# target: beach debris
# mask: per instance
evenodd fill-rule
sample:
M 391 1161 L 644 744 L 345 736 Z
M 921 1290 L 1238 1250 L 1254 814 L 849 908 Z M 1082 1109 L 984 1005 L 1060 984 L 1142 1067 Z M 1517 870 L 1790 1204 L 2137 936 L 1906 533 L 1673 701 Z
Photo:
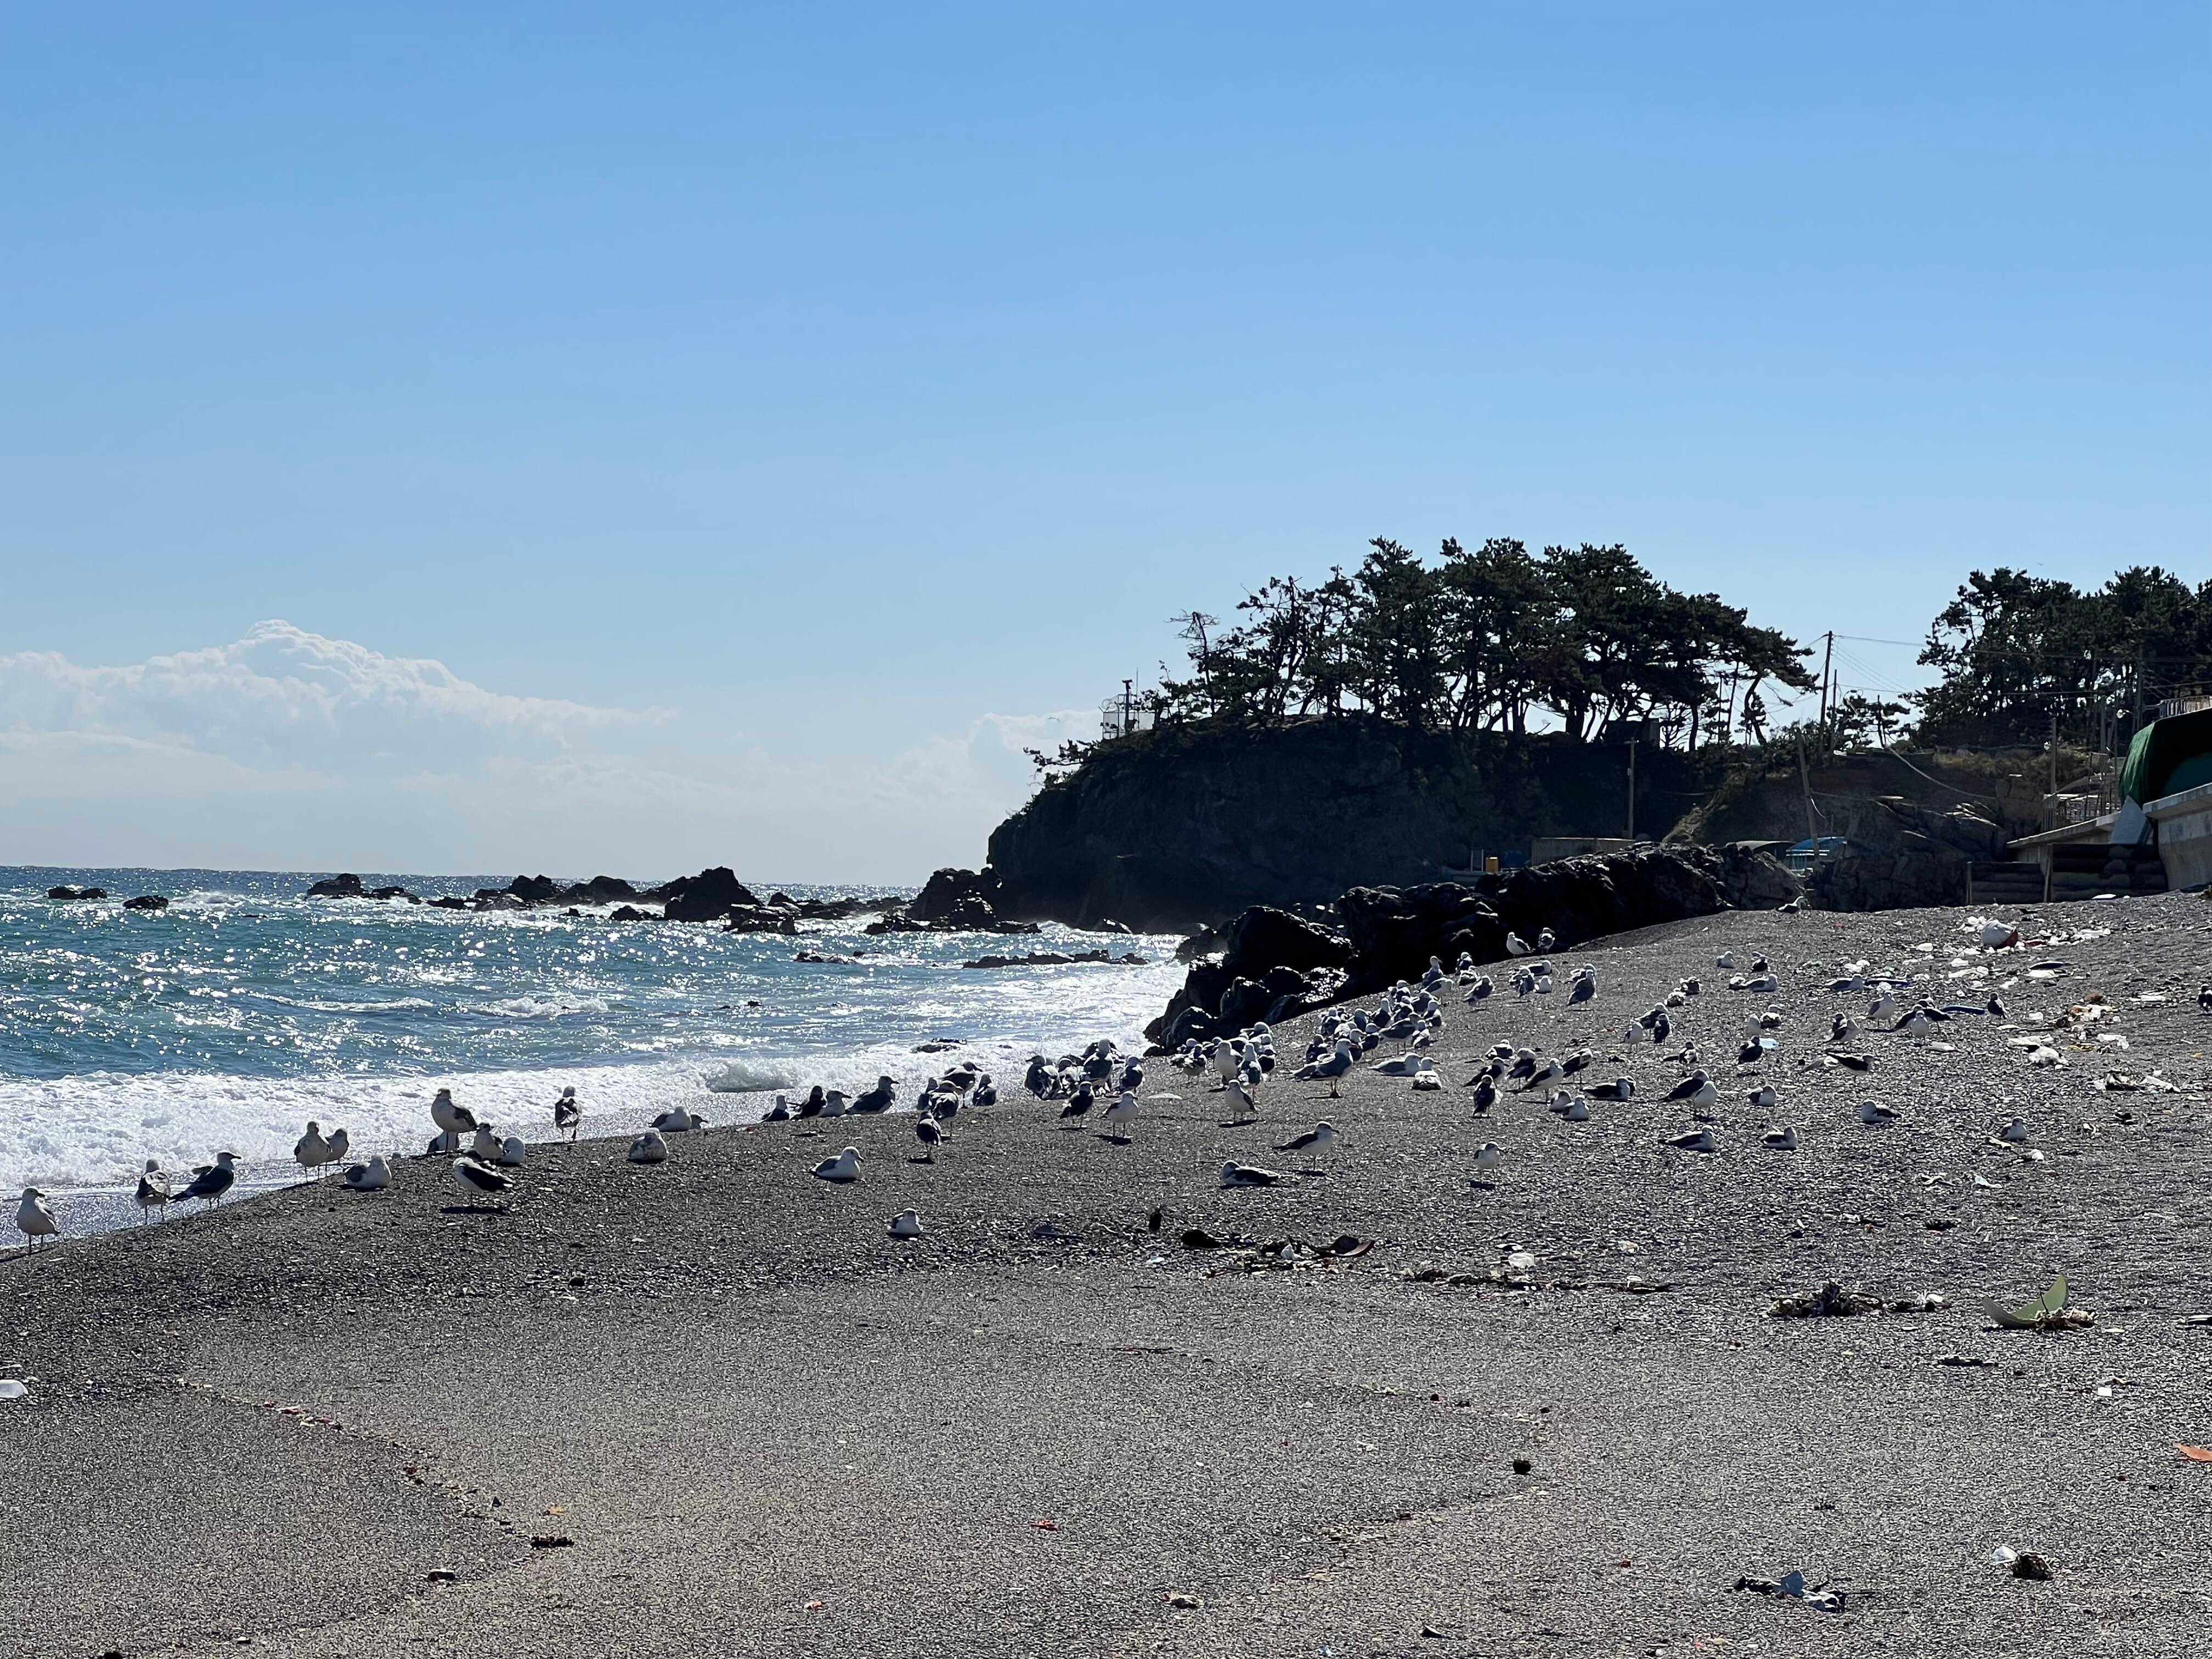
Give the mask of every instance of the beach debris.
M 1736 1590 L 1783 1596 L 1825 1611 L 1841 1611 L 1844 1606 L 1843 1595 L 1823 1586 L 1808 1586 L 1802 1571 L 1794 1569 L 1778 1579 L 1747 1576 L 1740 1577 L 1733 1588 Z
M 1949 1352 L 1938 1357 L 1934 1363 L 1938 1366 L 1959 1368 L 1987 1368 L 1994 1365 L 1995 1362 L 1981 1356 Z
M 2007 1309 L 1993 1302 L 1984 1304 L 1986 1312 L 2001 1329 L 2051 1331 L 2087 1328 L 2094 1322 L 2094 1315 L 2086 1310 L 2069 1307 L 2069 1286 L 2062 1273 L 2033 1301 Z
M 26 1383 L 17 1379 L 0 1379 L 0 1399 L 17 1399 L 27 1397 L 30 1391 Z
M 540 1534 L 533 1535 L 531 1540 L 532 1547 L 535 1549 L 547 1549 L 573 1547 L 574 1543 L 574 1539 L 565 1534 Z
M 1192 1250 L 1209 1250 L 1222 1248 L 1225 1242 L 1202 1228 L 1192 1227 L 1182 1232 L 1180 1241 L 1185 1249 Z
M 1533 1461 L 1525 1456 L 1517 1456 L 1511 1461 L 1512 1472 L 1517 1476 L 1525 1476 L 1530 1474 L 1533 1468 Z
M 1205 1606 L 1202 1597 L 1187 1593 L 1170 1593 L 1166 1599 L 1169 1606 L 1180 1610 L 1200 1610 Z
M 1778 1318 L 1801 1318 L 1830 1316 L 1852 1316 L 1881 1311 L 1883 1304 L 1880 1299 L 1860 1291 L 1846 1290 L 1834 1281 L 1828 1281 L 1818 1289 L 1777 1301 L 1770 1310 L 1770 1316 Z
M 1991 1564 L 2007 1568 L 2014 1578 L 2048 1583 L 2054 1576 L 2053 1569 L 2045 1558 L 2034 1552 L 2017 1552 L 2008 1547 L 2000 1546 L 1991 1553 Z
M 459 1574 L 453 1569 L 430 1569 L 426 1575 L 426 1581 L 435 1583 L 451 1583 L 458 1582 Z
M 2192 1462 L 2212 1463 L 2212 1448 L 2185 1443 L 2178 1443 L 2177 1450 L 2184 1458 Z M 0 1389 L 4 1389 L 5 1384 L 0 1384 Z

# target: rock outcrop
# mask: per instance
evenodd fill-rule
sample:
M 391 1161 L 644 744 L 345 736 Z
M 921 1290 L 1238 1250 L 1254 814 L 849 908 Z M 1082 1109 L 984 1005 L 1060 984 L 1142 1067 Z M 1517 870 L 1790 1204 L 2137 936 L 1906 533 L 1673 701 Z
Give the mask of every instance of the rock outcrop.
M 148 894 L 136 896 L 125 902 L 124 907 L 127 910 L 147 911 L 161 911 L 168 908 L 171 902 L 167 896 L 157 894 Z
M 352 872 L 343 872 L 313 883 L 305 896 L 310 898 L 359 898 L 386 901 L 400 900 L 413 903 L 423 902 L 403 886 L 388 885 L 370 889 L 365 888 L 361 877 Z
M 1230 926 L 1224 957 L 1195 964 L 1166 1012 L 1146 1030 L 1152 1041 L 1167 1048 L 1265 1018 L 1271 1021 L 1420 975 L 1433 956 L 1451 967 L 1463 953 L 1481 963 L 1504 959 L 1509 931 L 1531 941 L 1549 927 L 1563 952 L 1591 939 L 1647 926 L 1794 896 L 1799 884 L 1769 854 L 1748 845 L 1723 848 L 1672 848 L 1555 862 L 1449 883 L 1351 890 L 1335 902 L 1340 936 L 1279 912 L 1250 909 Z
M 647 892 L 644 896 L 662 902 L 666 920 L 677 921 L 708 921 L 722 920 L 738 906 L 754 909 L 761 904 L 757 896 L 741 884 L 728 866 L 716 866 L 702 871 L 697 876 L 677 878 Z
M 1002 895 L 994 872 L 945 868 L 936 871 L 915 898 L 863 930 L 874 934 L 921 932 L 958 933 L 1036 933 L 1039 930 L 1034 922 L 1012 921 L 1001 915 L 996 902 Z
M 48 889 L 46 896 L 51 900 L 64 902 L 105 900 L 109 896 L 106 890 L 96 886 L 79 887 L 64 884 Z

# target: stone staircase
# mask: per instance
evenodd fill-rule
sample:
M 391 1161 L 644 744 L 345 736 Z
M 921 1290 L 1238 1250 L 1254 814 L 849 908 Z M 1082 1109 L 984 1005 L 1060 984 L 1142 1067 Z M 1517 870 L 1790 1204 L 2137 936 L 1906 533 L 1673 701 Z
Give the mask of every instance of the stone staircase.
M 1978 905 L 2033 905 L 2044 902 L 2044 876 L 2041 863 L 2033 860 L 1976 860 L 1970 866 L 1970 902 Z
M 2151 845 L 2079 843 L 2058 845 L 2051 848 L 2051 870 L 2050 899 L 2054 902 L 2088 899 L 2107 893 L 2123 896 L 2158 894 L 2168 890 L 2165 871 L 2156 847 Z

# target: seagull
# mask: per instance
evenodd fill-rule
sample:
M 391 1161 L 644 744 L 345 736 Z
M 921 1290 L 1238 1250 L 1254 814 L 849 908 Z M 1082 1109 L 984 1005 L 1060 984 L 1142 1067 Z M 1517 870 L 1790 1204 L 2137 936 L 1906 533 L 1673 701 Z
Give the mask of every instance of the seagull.
M 1596 990 L 1594 970 L 1585 968 L 1577 970 L 1573 977 L 1573 985 L 1569 998 L 1570 1006 L 1594 998 Z
M 635 1164 L 654 1164 L 665 1161 L 669 1155 L 669 1147 L 662 1133 L 657 1127 L 642 1132 L 630 1142 L 627 1152 L 627 1160 Z
M 1873 1062 L 1870 1056 L 1850 1054 L 1839 1054 L 1827 1057 L 1835 1063 L 1845 1068 L 1858 1072 L 1866 1072 L 1871 1069 Z
M 380 1154 L 371 1158 L 366 1164 L 354 1165 L 345 1169 L 343 1176 L 343 1184 L 349 1189 L 362 1192 L 382 1191 L 389 1183 L 389 1169 L 386 1160 Z
M 1340 1037 L 1336 1040 L 1334 1052 L 1328 1058 L 1308 1063 L 1293 1074 L 1297 1080 L 1333 1079 L 1342 1077 L 1350 1069 L 1353 1060 L 1352 1046 L 1348 1040 Z
M 582 1110 L 574 1086 L 564 1087 L 553 1109 L 553 1119 L 556 1129 L 565 1128 L 569 1131 L 572 1142 L 578 1137 Z
M 1061 1109 L 1059 1116 L 1062 1121 L 1073 1123 L 1079 1127 L 1079 1121 L 1088 1115 L 1094 1103 L 1094 1095 L 1087 1081 L 1078 1085 L 1075 1093 L 1067 1104 Z
M 811 1172 L 815 1177 L 840 1184 L 848 1184 L 858 1180 L 860 1174 L 857 1148 L 848 1146 L 834 1158 L 823 1160 L 812 1167 Z
M 330 1154 L 330 1161 L 334 1164 L 341 1164 L 349 1152 L 349 1135 L 346 1129 L 340 1127 L 332 1131 L 325 1138 Z
M 524 1140 L 518 1135 L 509 1135 L 502 1141 L 495 1162 L 497 1166 L 503 1169 L 521 1168 L 525 1163 L 526 1151 Z
M 450 1088 L 441 1087 L 436 1092 L 432 1102 L 430 1110 L 435 1126 L 441 1131 L 456 1136 L 471 1132 L 477 1127 L 477 1121 L 471 1113 L 453 1103 Z
M 949 1137 L 933 1117 L 923 1115 L 917 1118 L 915 1134 L 923 1148 L 924 1161 L 933 1162 L 936 1152 L 939 1146 L 949 1143 Z
M 1424 1054 L 1418 1069 L 1412 1076 L 1412 1088 L 1417 1091 L 1430 1091 L 1442 1089 L 1442 1082 L 1429 1059 Z
M 1858 1114 L 1863 1122 L 1870 1126 L 1877 1126 L 1896 1121 L 1899 1115 L 1896 1111 L 1869 1099 L 1858 1106 Z
M 1532 947 L 1514 931 L 1509 930 L 1504 942 L 1508 955 L 1517 957 L 1531 954 Z
M 1333 1125 L 1325 1120 L 1316 1123 L 1313 1129 L 1273 1148 L 1277 1152 L 1316 1152 L 1330 1146 L 1338 1139 L 1338 1133 Z
M 1778 1097 L 1772 1085 L 1764 1084 L 1747 1092 L 1747 1100 L 1753 1108 L 1761 1109 L 1771 1109 L 1777 1103 Z
M 1502 1157 L 1501 1150 L 1495 1143 L 1485 1142 L 1474 1153 L 1474 1164 L 1478 1170 L 1487 1172 L 1494 1171 L 1499 1165 Z
M 1737 965 L 1733 951 L 1725 951 L 1716 958 L 1716 968 L 1726 970 L 1731 970 Z
M 819 1109 L 819 1116 L 832 1117 L 844 1115 L 849 1109 L 850 1097 L 843 1091 L 830 1089 L 823 1092 Z M 808 1115 L 802 1112 L 801 1115 Z
M 1584 1093 L 1592 1098 L 1621 1101 L 1626 1101 L 1633 1097 L 1635 1087 L 1632 1079 L 1621 1075 L 1608 1084 L 1597 1084 L 1585 1089 Z
M 331 1160 L 331 1147 L 320 1133 L 318 1122 L 311 1119 L 307 1124 L 306 1133 L 295 1146 L 295 1159 L 303 1169 L 318 1176 L 321 1168 Z
M 900 1212 L 890 1219 L 888 1229 L 890 1237 L 896 1239 L 909 1240 L 922 1237 L 924 1231 L 917 1212 L 910 1208 Z
M 1761 1134 L 1762 1144 L 1771 1149 L 1788 1152 L 1798 1150 L 1799 1140 L 1796 1130 L 1792 1126 L 1783 1126 Z
M 1242 1165 L 1233 1161 L 1225 1161 L 1221 1167 L 1220 1183 L 1223 1188 L 1272 1186 L 1284 1178 L 1279 1172 L 1255 1166 Z
M 58 1238 L 59 1228 L 55 1218 L 45 1204 L 43 1193 L 36 1188 L 27 1186 L 22 1191 L 15 1214 L 15 1225 L 25 1236 L 27 1248 L 33 1247 L 40 1237 Z
M 1591 1115 L 1587 1101 L 1577 1097 L 1562 1109 L 1559 1114 L 1565 1121 L 1577 1123 L 1588 1121 Z
M 1498 1091 L 1493 1076 L 1486 1072 L 1472 1080 L 1470 1085 L 1476 1091 L 1473 1099 L 1474 1110 L 1478 1115 L 1488 1113 L 1498 1100 Z
M 1843 1043 L 1851 1042 L 1858 1034 L 1858 1026 L 1848 1013 L 1839 1011 L 1832 1017 L 1830 1043 Z
M 706 1119 L 681 1104 L 659 1115 L 653 1122 L 653 1128 L 666 1133 L 687 1133 L 705 1129 L 708 1126 Z
M 781 1122 L 791 1121 L 793 1115 L 786 1096 L 780 1093 L 775 1096 L 775 1104 L 763 1118 L 763 1122 Z
M 1420 1069 L 1425 1062 L 1425 1057 L 1409 1053 L 1398 1058 L 1372 1065 L 1369 1068 L 1371 1072 L 1386 1076 L 1408 1076 Z
M 502 1143 L 494 1127 L 480 1121 L 472 1136 L 468 1155 L 481 1162 L 489 1164 L 496 1161 Z
M 172 1196 L 169 1177 L 161 1169 L 157 1160 L 148 1159 L 137 1184 L 135 1200 L 142 1212 L 167 1205 Z
M 215 1164 L 196 1168 L 193 1180 L 183 1189 L 173 1194 L 173 1198 L 179 1200 L 196 1198 L 210 1203 L 216 1202 L 233 1188 L 236 1179 L 234 1164 L 238 1155 L 231 1152 L 217 1152 Z
M 1868 1010 L 1867 1018 L 1870 1023 L 1878 1024 L 1890 1020 L 1897 1014 L 1899 1005 L 1898 999 L 1892 994 L 1886 991 L 1880 994 Z
M 1711 1087 L 1708 1075 L 1701 1069 L 1694 1069 L 1663 1097 L 1666 1101 L 1674 1102 L 1693 1100 L 1700 1092 Z
M 1553 929 L 1547 926 L 1540 930 L 1536 943 L 1537 950 L 1540 952 L 1548 954 L 1555 948 L 1556 938 Z
M 807 1119 L 823 1115 L 826 1108 L 826 1094 L 823 1086 L 817 1084 L 811 1088 L 806 1098 L 795 1110 L 793 1115 L 799 1119 Z
M 1924 1038 L 1931 1028 L 1931 1022 L 1920 1009 L 1915 1008 L 1907 1013 L 1893 1029 L 1908 1038 L 1914 1039 Z
M 441 1131 L 431 1137 L 426 1146 L 426 1153 L 429 1155 L 449 1155 L 457 1153 L 461 1150 L 459 1134 L 450 1131 Z
M 1139 1099 L 1133 1091 L 1124 1090 L 1116 1099 L 1107 1106 L 1102 1115 L 1102 1122 L 1108 1129 L 1122 1129 L 1133 1121 L 1139 1112 Z
M 896 1081 L 888 1074 L 879 1075 L 876 1086 L 852 1101 L 848 1109 L 852 1112 L 866 1115 L 879 1114 L 889 1110 L 896 1098 Z
M 1708 1153 L 1717 1151 L 1717 1144 L 1708 1128 L 1702 1127 L 1692 1131 L 1673 1136 L 1662 1138 L 1662 1143 L 1684 1151 Z
M 2032 1137 L 2024 1119 L 2016 1115 L 2012 1117 L 1996 1131 L 1995 1139 L 2009 1144 L 2026 1144 Z
M 1229 1097 L 1231 1108 L 1238 1121 L 1248 1121 L 1257 1116 L 1256 1103 L 1242 1081 L 1232 1079 L 1225 1085 L 1224 1091 Z
M 1486 1000 L 1493 994 L 1494 987 L 1491 977 L 1484 975 L 1474 981 L 1465 1000 L 1470 1004 Z
M 460 1155 L 453 1159 L 452 1168 L 457 1181 L 465 1188 L 479 1195 L 501 1197 L 509 1191 L 513 1184 L 512 1178 L 500 1170 L 468 1155 Z

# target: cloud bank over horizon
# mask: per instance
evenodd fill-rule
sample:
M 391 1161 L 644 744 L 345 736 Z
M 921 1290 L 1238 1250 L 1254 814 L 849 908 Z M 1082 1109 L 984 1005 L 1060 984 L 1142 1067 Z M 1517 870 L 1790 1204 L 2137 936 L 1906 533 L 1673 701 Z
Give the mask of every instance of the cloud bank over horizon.
M 79 866 L 378 870 L 427 873 L 531 872 L 659 875 L 726 862 L 754 879 L 916 883 L 938 864 L 981 862 L 987 835 L 1034 787 L 1024 747 L 1052 747 L 1096 720 L 1090 711 L 978 715 L 965 730 L 885 753 L 866 753 L 867 733 L 848 733 L 842 751 L 790 751 L 766 735 L 692 720 L 679 710 L 606 708 L 487 689 L 434 659 L 399 658 L 269 619 L 231 642 L 118 665 L 84 665 L 51 651 L 0 655 L 0 862 Z

